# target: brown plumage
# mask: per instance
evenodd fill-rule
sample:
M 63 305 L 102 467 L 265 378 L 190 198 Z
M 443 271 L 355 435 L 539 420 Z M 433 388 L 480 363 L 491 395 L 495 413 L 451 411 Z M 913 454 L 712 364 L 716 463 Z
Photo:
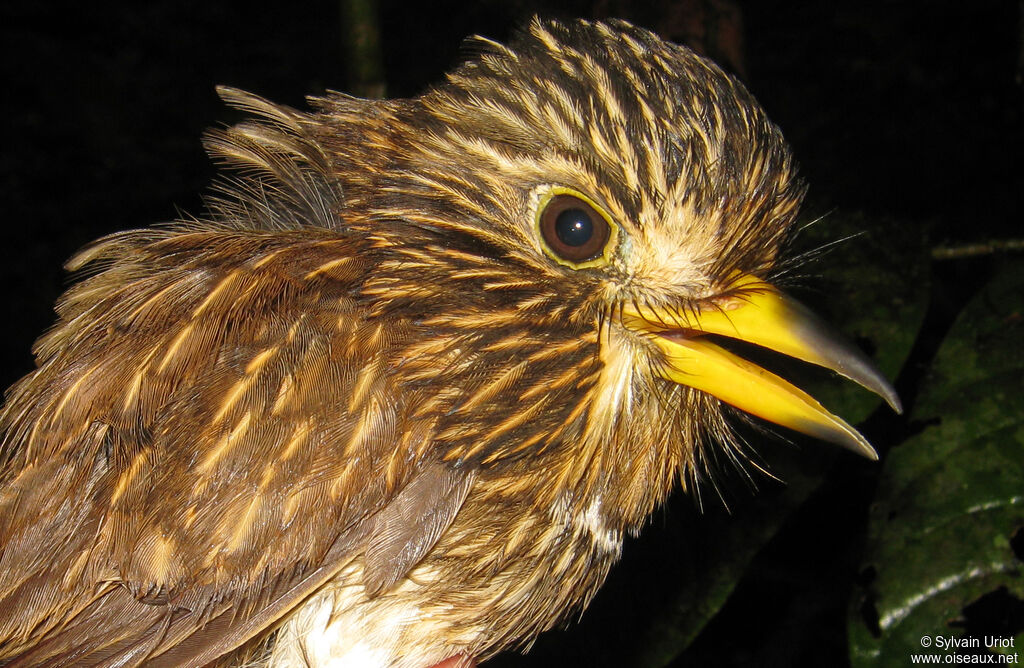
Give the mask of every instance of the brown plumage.
M 207 137 L 210 152 L 229 169 L 206 218 L 113 235 L 82 251 L 68 266 L 91 274 L 60 298 L 57 325 L 36 344 L 38 368 L 9 391 L 0 421 L 0 663 L 10 666 L 193 666 L 249 660 L 275 665 L 427 666 L 458 654 L 482 658 L 531 639 L 589 601 L 618 557 L 624 531 L 635 531 L 676 482 L 699 470 L 709 448 L 731 448 L 720 397 L 756 414 L 870 452 L 862 438 L 815 403 L 796 419 L 754 408 L 704 384 L 676 353 L 686 347 L 722 360 L 701 334 L 722 314 L 744 339 L 740 316 L 777 294 L 760 281 L 774 277 L 803 191 L 781 136 L 742 86 L 707 61 L 628 24 L 536 22 L 509 48 L 479 39 L 478 55 L 421 98 L 373 102 L 335 94 L 313 100 L 314 112 L 298 112 L 231 89 L 221 95 L 255 119 Z M 848 348 L 817 343 L 765 345 L 829 366 L 883 393 L 885 384 Z

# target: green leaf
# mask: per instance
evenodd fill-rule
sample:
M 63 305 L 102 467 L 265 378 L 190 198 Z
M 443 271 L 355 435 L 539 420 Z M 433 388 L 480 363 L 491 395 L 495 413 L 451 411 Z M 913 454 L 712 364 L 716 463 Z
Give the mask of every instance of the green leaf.
M 940 347 L 911 416 L 921 431 L 890 452 L 870 516 L 864 572 L 875 575 L 860 599 L 853 602 L 850 620 L 851 661 L 854 667 L 906 666 L 912 654 L 924 652 L 922 637 L 963 637 L 969 632 L 1000 636 L 1018 629 L 997 626 L 981 629 L 965 617 L 964 609 L 985 595 L 995 593 L 1024 600 L 1022 565 L 1011 547 L 1011 538 L 1024 524 L 1024 413 L 1021 409 L 1024 384 L 1024 261 L 1006 259 L 960 314 Z M 932 646 L 930 654 L 948 652 Z

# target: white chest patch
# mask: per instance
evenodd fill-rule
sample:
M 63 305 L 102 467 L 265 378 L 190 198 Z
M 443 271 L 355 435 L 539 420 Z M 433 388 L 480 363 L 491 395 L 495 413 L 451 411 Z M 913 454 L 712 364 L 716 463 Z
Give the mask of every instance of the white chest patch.
M 622 537 L 620 532 L 608 527 L 601 510 L 601 497 L 597 497 L 587 507 L 582 515 L 578 516 L 576 521 L 590 534 L 598 548 L 602 551 L 612 553 L 618 553 L 621 549 Z
M 439 641 L 448 636 L 437 613 L 423 610 L 416 602 L 416 582 L 432 576 L 418 567 L 392 590 L 371 599 L 366 596 L 362 584 L 361 566 L 350 565 L 282 624 L 266 668 L 425 668 L 460 652 L 459 641 L 471 642 L 472 638 L 450 638 L 448 646 Z
M 608 527 L 605 519 L 601 510 L 602 500 L 600 496 L 596 498 L 584 509 L 582 513 L 573 511 L 569 496 L 563 495 L 552 509 L 552 519 L 557 523 L 585 534 L 591 538 L 596 549 L 604 553 L 617 554 L 621 553 L 622 539 L 621 532 Z

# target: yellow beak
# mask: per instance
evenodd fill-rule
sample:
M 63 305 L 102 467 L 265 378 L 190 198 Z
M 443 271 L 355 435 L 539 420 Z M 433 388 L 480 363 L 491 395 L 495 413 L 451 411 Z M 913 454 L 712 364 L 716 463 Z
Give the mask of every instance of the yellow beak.
M 755 344 L 833 370 L 881 396 L 897 412 L 903 411 L 894 389 L 863 353 L 834 332 L 810 311 L 772 286 L 752 276 L 741 276 L 731 287 L 735 297 L 709 300 L 704 308 L 682 311 L 637 304 L 626 305 L 622 311 L 622 321 L 626 327 L 649 336 L 663 355 L 658 371 L 663 378 L 706 392 L 740 409 L 769 421 L 842 446 L 876 460 L 877 453 L 862 435 L 806 393 L 779 377 L 715 345 L 704 334 L 715 334 Z

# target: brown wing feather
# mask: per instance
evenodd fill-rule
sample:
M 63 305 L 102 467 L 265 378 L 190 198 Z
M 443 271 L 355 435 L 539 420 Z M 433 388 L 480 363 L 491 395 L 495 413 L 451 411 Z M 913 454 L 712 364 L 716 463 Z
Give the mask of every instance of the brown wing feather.
M 5 462 L 0 481 L 0 660 L 18 657 L 21 664 L 132 665 L 180 644 L 215 619 L 217 634 L 205 645 L 196 639 L 174 657 L 177 664 L 229 650 L 267 627 L 354 556 L 372 517 L 413 478 L 429 443 L 430 425 L 416 425 L 385 373 L 391 347 L 405 335 L 402 323 L 364 320 L 345 292 L 367 269 L 368 250 L 341 233 L 311 229 L 294 232 L 204 230 L 126 233 L 107 240 L 90 256 L 112 266 L 71 290 L 60 306 L 61 323 L 36 346 L 40 367 L 11 390 L 2 417 Z M 445 525 L 459 506 L 447 504 Z
M 436 543 L 441 534 L 451 523 L 462 506 L 475 477 L 472 472 L 442 464 L 437 463 L 426 466 L 373 520 L 370 539 L 366 549 L 363 579 L 368 594 L 373 596 L 389 588 L 410 570 Z
M 379 592 L 403 576 L 432 546 L 458 512 L 474 478 L 471 470 L 429 462 L 437 425 L 423 398 L 393 386 L 393 367 L 414 334 L 412 324 L 380 312 L 369 315 L 353 299 L 374 269 L 379 241 L 370 229 L 345 229 L 345 202 L 332 163 L 342 157 L 325 152 L 317 119 L 235 90 L 221 89 L 224 99 L 258 118 L 207 137 L 209 151 L 242 175 L 222 182 L 210 204 L 215 221 L 113 235 L 82 251 L 68 266 L 100 271 L 67 292 L 58 305 L 59 324 L 36 344 L 37 370 L 12 387 L 0 415 L 0 663 L 7 665 L 199 666 L 258 636 L 371 545 L 367 585 Z M 387 133 L 389 104 L 337 98 L 332 105 L 334 118 L 361 118 L 360 140 Z M 358 200 L 375 187 L 372 181 L 348 180 L 345 195 Z M 354 161 L 361 165 L 381 153 L 372 151 Z

